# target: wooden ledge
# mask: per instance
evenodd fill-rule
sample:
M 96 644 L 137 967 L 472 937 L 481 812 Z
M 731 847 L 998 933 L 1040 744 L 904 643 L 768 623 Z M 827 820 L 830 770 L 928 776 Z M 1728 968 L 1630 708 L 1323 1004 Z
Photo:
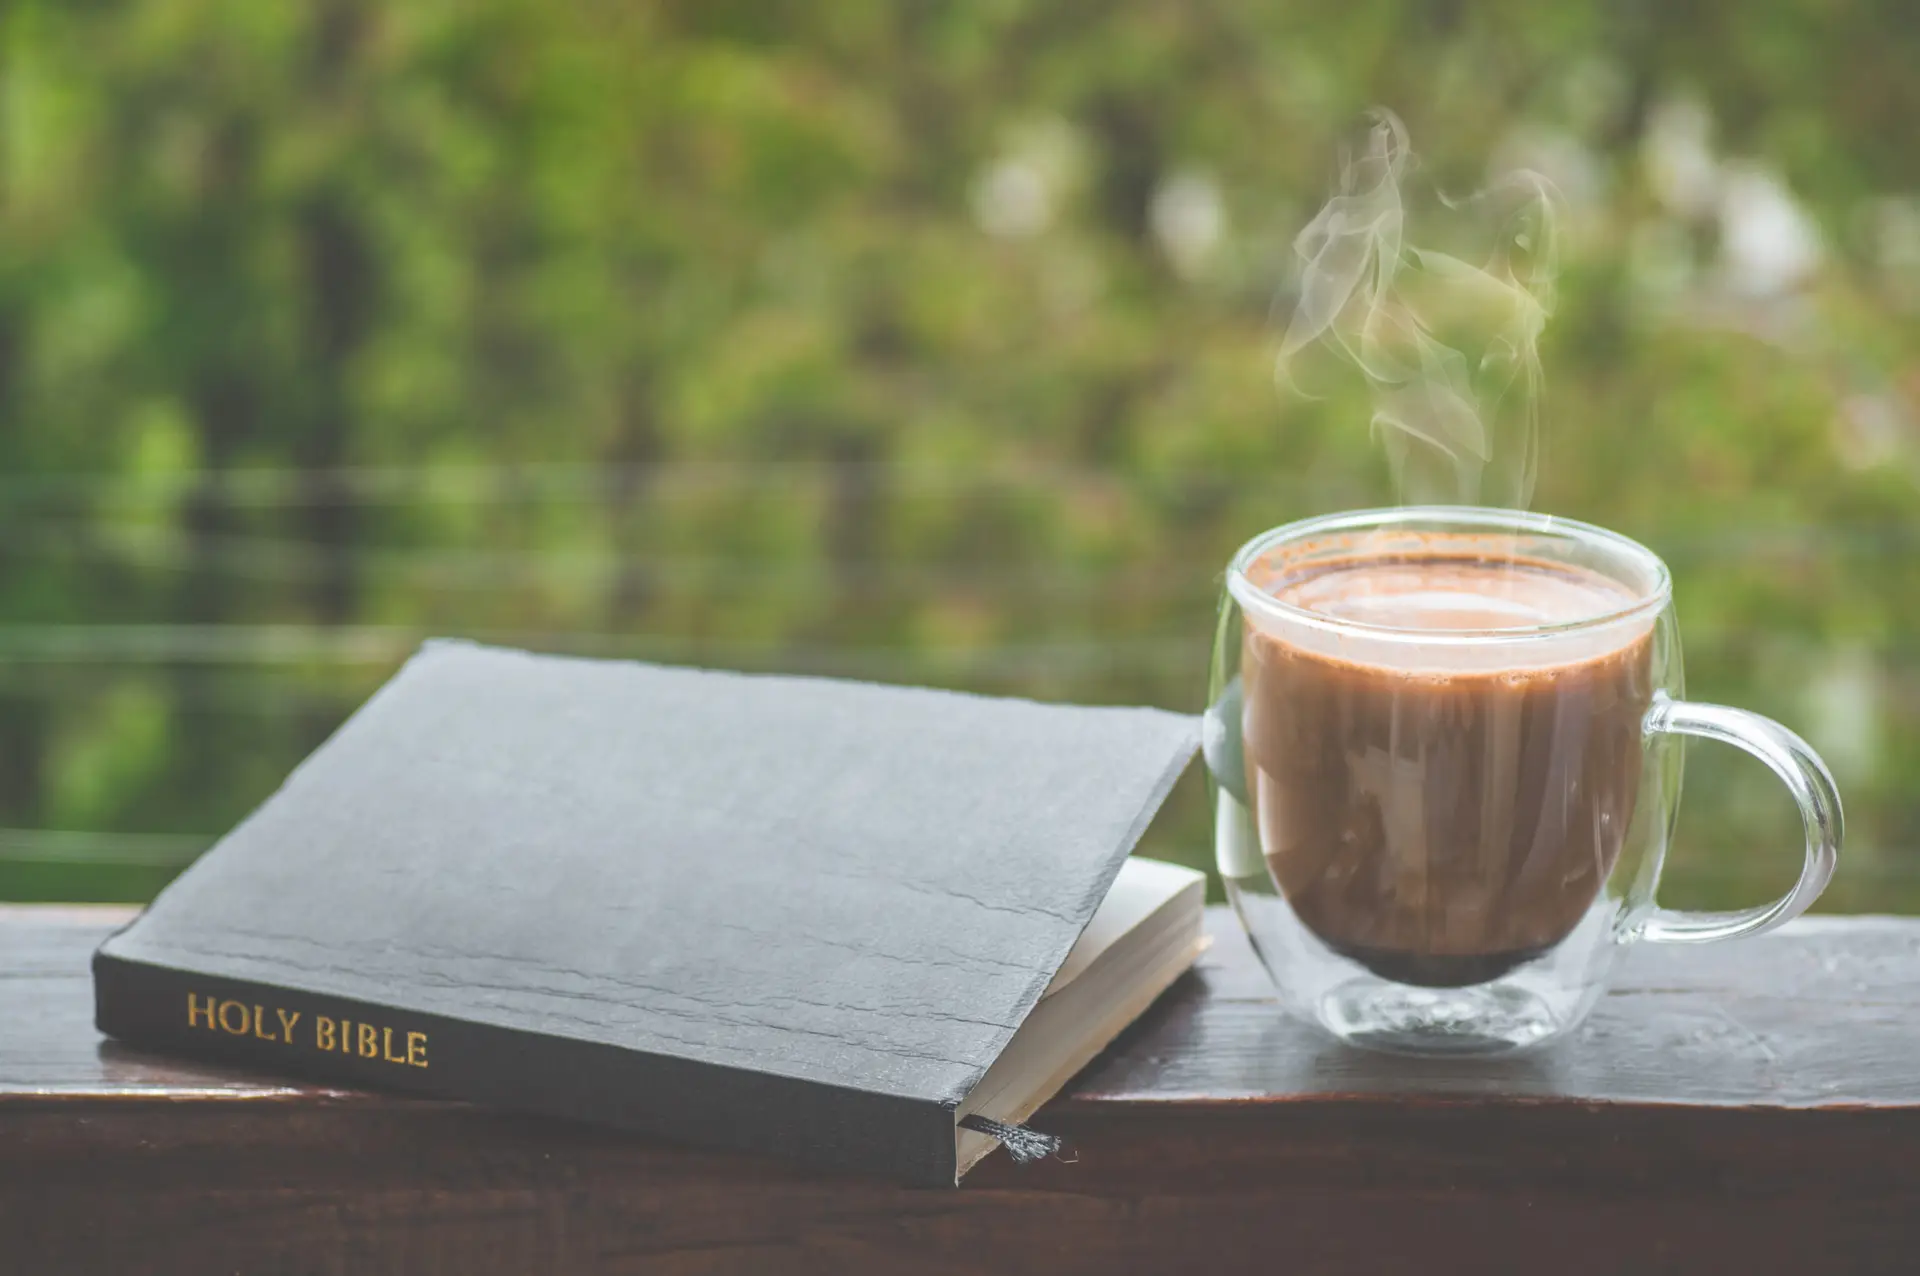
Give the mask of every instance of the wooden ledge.
M 1283 1018 L 1229 915 L 1213 909 L 1214 951 L 1034 1122 L 1071 1138 L 1077 1160 L 1017 1168 L 995 1155 L 957 1191 L 918 1191 L 453 1104 L 313 1087 L 162 1059 L 104 1040 L 92 1029 L 88 955 L 126 909 L 0 907 L 0 1269 L 23 1272 L 501 1273 L 748 1272 L 1331 1272 L 1914 1271 L 1920 1256 L 1920 921 L 1887 918 L 1809 919 L 1763 939 L 1698 949 L 1637 949 L 1581 1037 L 1538 1055 L 1491 1063 L 1416 1063 L 1348 1051 Z

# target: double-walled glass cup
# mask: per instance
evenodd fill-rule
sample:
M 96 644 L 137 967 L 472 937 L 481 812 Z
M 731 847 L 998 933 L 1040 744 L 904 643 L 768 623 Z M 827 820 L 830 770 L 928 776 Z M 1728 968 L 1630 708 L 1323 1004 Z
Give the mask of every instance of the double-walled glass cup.
M 1640 544 L 1595 526 L 1537 514 L 1467 507 L 1413 507 L 1339 514 L 1272 529 L 1243 546 L 1228 568 L 1215 642 L 1205 748 L 1215 803 L 1215 853 L 1229 898 L 1288 1009 L 1351 1043 L 1412 1054 L 1494 1054 L 1543 1043 L 1577 1026 L 1597 999 L 1620 952 L 1633 941 L 1697 943 L 1762 933 L 1805 911 L 1832 876 L 1841 839 L 1841 806 L 1828 769 L 1805 742 L 1778 723 L 1739 709 L 1684 702 L 1680 645 L 1666 565 Z M 1805 822 L 1805 865 L 1792 891 L 1772 903 L 1726 914 L 1663 910 L 1654 897 L 1678 806 L 1685 735 L 1732 743 L 1759 758 L 1786 784 Z

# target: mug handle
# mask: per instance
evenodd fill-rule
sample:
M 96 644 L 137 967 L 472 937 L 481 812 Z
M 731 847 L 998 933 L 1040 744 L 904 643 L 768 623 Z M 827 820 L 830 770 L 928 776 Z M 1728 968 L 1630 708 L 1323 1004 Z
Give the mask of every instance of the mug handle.
M 1843 834 L 1842 808 L 1835 784 L 1824 762 L 1800 736 L 1775 721 L 1744 710 L 1718 705 L 1674 701 L 1660 694 L 1645 718 L 1644 730 L 1647 735 L 1662 733 L 1721 741 L 1742 749 L 1767 765 L 1787 787 L 1804 821 L 1805 857 L 1800 879 L 1789 893 L 1770 903 L 1747 909 L 1724 912 L 1655 909 L 1639 935 L 1646 940 L 1669 943 L 1700 943 L 1764 933 L 1803 913 L 1823 891 L 1834 871 Z

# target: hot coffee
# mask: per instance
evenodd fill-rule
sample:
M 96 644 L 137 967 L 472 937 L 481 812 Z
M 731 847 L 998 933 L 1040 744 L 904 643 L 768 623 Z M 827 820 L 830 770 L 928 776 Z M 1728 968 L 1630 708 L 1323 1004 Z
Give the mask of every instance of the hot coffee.
M 1670 573 L 1652 551 L 1614 532 L 1559 516 L 1468 506 L 1419 506 L 1329 514 L 1273 528 L 1243 544 L 1226 568 L 1203 727 L 1214 809 L 1214 856 L 1227 897 L 1286 1008 L 1348 1043 L 1419 1055 L 1496 1055 L 1566 1036 L 1590 1013 L 1623 951 L 1634 942 L 1695 943 L 1763 933 L 1804 911 L 1831 878 L 1841 841 L 1842 808 L 1819 756 L 1785 726 L 1739 708 L 1686 701 Z M 1689 737 L 1732 744 L 1764 762 L 1792 794 L 1806 841 L 1801 876 L 1781 898 L 1728 913 L 1662 908 L 1656 896 L 1678 802 L 1682 745 Z
M 1388 980 L 1432 987 L 1459 987 L 1494 979 L 1561 942 L 1589 909 L 1621 850 L 1640 786 L 1643 723 L 1653 691 L 1650 628 L 1598 631 L 1570 644 L 1515 644 L 1511 659 L 1488 655 L 1488 644 L 1407 643 L 1357 646 L 1301 626 L 1248 619 L 1242 634 L 1243 738 L 1250 810 L 1273 878 L 1302 923 L 1330 947 Z M 1634 593 L 1598 572 L 1544 560 L 1462 552 L 1458 548 L 1325 558 L 1294 565 L 1279 557 L 1252 564 L 1247 578 L 1281 602 L 1331 619 L 1405 631 L 1526 631 L 1593 620 L 1632 606 Z

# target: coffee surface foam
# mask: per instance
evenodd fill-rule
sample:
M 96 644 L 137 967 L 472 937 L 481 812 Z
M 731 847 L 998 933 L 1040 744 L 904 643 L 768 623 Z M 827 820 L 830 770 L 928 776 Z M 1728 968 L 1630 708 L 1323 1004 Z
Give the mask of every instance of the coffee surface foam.
M 1269 591 L 1279 600 L 1333 619 L 1396 629 L 1438 631 L 1517 630 L 1578 623 L 1613 613 L 1632 605 L 1636 598 L 1620 583 L 1591 570 L 1532 560 L 1491 561 L 1434 556 L 1385 559 L 1358 558 L 1318 564 L 1274 582 Z
M 1355 552 L 1302 560 L 1275 553 L 1256 561 L 1245 571 L 1244 587 L 1295 609 L 1288 614 L 1246 609 L 1249 628 L 1303 654 L 1419 678 L 1470 676 L 1512 677 L 1561 670 L 1635 646 L 1649 634 L 1655 617 L 1634 605 L 1643 600 L 1630 586 L 1594 569 L 1525 556 L 1494 555 L 1450 546 L 1382 553 Z

